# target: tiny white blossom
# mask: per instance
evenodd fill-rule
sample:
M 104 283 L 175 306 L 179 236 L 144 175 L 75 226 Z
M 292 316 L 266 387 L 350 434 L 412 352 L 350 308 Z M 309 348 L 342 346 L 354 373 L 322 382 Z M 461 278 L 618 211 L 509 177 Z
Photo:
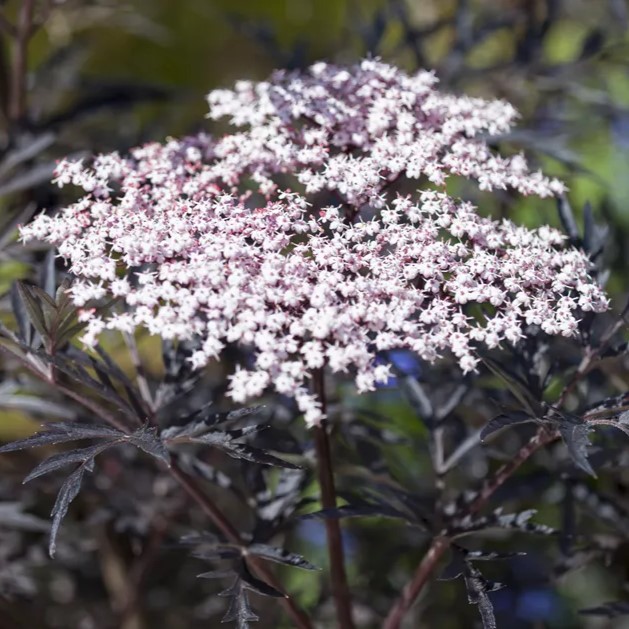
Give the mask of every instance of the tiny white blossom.
M 569 247 L 561 233 L 546 225 L 534 230 L 482 217 L 473 205 L 432 189 L 413 195 L 396 195 L 392 183 L 400 178 L 429 180 L 442 188 L 451 175 L 475 180 L 482 190 L 514 189 L 522 194 L 549 197 L 564 191 L 561 182 L 530 171 L 522 154 L 504 158 L 490 149 L 484 137 L 509 131 L 518 114 L 508 103 L 439 92 L 433 73 L 408 74 L 372 58 L 348 69 L 320 62 L 304 72 L 277 72 L 267 83 L 239 82 L 234 89 L 209 93 L 210 119 L 226 118 L 239 129 L 216 140 L 205 134 L 135 147 L 128 157 L 101 155 L 90 162 L 62 160 L 55 171 L 56 184 L 82 187 L 86 196 L 51 217 L 41 214 L 20 230 L 21 241 L 41 239 L 55 245 L 77 279 L 69 293 L 87 327 L 82 340 L 91 346 L 106 328 L 129 332 L 140 327 L 165 338 L 202 341 L 189 360 L 193 369 L 201 369 L 233 342 L 254 351 L 253 367 L 237 369 L 230 377 L 229 396 L 240 404 L 270 389 L 294 397 L 309 426 L 324 419 L 320 403 L 310 391 L 312 371 L 324 368 L 352 376 L 359 391 L 369 391 L 390 378 L 389 366 L 380 363 L 378 352 L 406 347 L 430 363 L 449 353 L 466 373 L 477 369 L 476 347 L 518 342 L 528 324 L 540 325 L 547 334 L 575 335 L 578 310 L 604 311 L 609 304 L 602 290 L 589 276 L 590 264 L 584 252 Z M 88 303 L 116 297 L 128 311 L 100 314 Z M 490 305 L 485 319 L 470 316 L 469 303 Z M 314 206 L 327 190 L 340 202 L 322 208 Z M 279 180 L 300 189 L 303 194 L 279 187 Z

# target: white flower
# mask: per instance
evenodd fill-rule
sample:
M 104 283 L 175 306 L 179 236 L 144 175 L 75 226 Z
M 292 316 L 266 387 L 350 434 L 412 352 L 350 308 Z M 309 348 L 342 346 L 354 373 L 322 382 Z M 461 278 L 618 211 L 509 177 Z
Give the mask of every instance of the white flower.
M 69 293 L 77 306 L 114 296 L 123 301 L 129 312 L 100 314 L 85 308 L 80 318 L 88 323 L 83 340 L 92 345 L 105 328 L 131 331 L 138 326 L 173 340 L 200 337 L 202 344 L 189 360 L 196 370 L 220 356 L 228 342 L 243 345 L 255 352 L 255 367 L 231 374 L 229 395 L 239 404 L 270 389 L 294 397 L 309 426 L 322 420 L 321 406 L 309 391 L 311 370 L 323 368 L 352 375 L 360 392 L 389 380 L 389 367 L 376 361 L 378 351 L 406 347 L 430 363 L 446 353 L 454 355 L 465 373 L 476 368 L 475 346 L 518 342 L 527 324 L 535 323 L 551 334 L 573 335 L 577 329 L 576 309 L 603 311 L 609 306 L 603 291 L 589 278 L 590 263 L 583 252 L 565 246 L 565 237 L 548 226 L 533 230 L 481 217 L 472 205 L 431 189 L 414 195 L 396 195 L 390 184 L 398 178 L 425 178 L 441 186 L 452 175 L 476 180 L 482 189 L 510 189 L 547 198 L 564 190 L 561 183 L 529 170 L 522 155 L 504 158 L 491 151 L 483 137 L 508 131 L 517 114 L 510 104 L 438 92 L 434 75 L 423 71 L 410 76 L 373 58 L 349 69 L 318 63 L 306 72 L 281 72 L 264 83 L 238 82 L 234 91 L 218 90 L 209 94 L 210 118 L 228 117 L 239 129 L 215 141 L 205 134 L 137 147 L 127 159 L 114 154 L 96 157 L 91 165 L 63 160 L 55 171 L 57 184 L 81 186 L 87 195 L 52 217 L 41 215 L 21 229 L 21 240 L 42 239 L 55 245 L 78 279 Z M 486 321 L 465 315 L 468 302 L 491 305 Z M 325 189 L 342 201 L 322 208 L 315 206 Z M 277 182 L 291 179 L 305 188 L 304 194 L 279 188 Z

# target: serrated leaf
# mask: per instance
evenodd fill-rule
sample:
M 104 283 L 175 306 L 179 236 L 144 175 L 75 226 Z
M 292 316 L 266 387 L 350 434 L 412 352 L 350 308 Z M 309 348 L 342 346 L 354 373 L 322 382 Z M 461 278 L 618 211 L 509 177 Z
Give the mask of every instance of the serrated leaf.
M 291 463 L 273 455 L 262 449 L 256 448 L 245 444 L 235 443 L 231 443 L 221 447 L 224 452 L 233 458 L 245 460 L 263 465 L 281 467 L 289 469 L 302 469 L 298 465 Z
M 212 545 L 220 542 L 218 536 L 210 532 L 206 531 L 202 533 L 193 533 L 182 535 L 179 539 L 179 543 L 187 545 L 210 544 Z
M 48 329 L 50 330 L 52 322 L 57 317 L 57 306 L 53 297 L 40 287 L 33 284 L 24 284 L 25 287 L 30 293 L 39 303 L 43 311 Z
M 127 437 L 128 442 L 155 458 L 163 462 L 170 468 L 170 455 L 166 447 L 160 438 L 157 432 L 157 428 L 148 428 L 144 427 Z
M 480 437 L 480 441 L 485 441 L 487 437 L 501 429 L 506 427 L 536 421 L 526 413 L 517 411 L 507 414 L 501 414 L 489 421 L 485 427 L 481 430 Z
M 76 309 L 70 298 L 69 290 L 72 284 L 72 280 L 67 277 L 62 280 L 61 284 L 57 288 L 55 294 L 55 301 L 59 310 L 63 311 L 67 308 L 69 308 L 73 311 Z
M 60 525 L 68 510 L 69 505 L 78 495 L 85 470 L 85 466 L 81 465 L 67 478 L 60 489 L 51 514 L 53 518 L 49 546 L 49 553 L 50 557 L 54 556 L 56 549 L 56 539 Z
M 256 406 L 250 407 L 230 411 L 224 416 L 226 421 L 233 421 L 238 420 L 256 413 L 265 408 L 264 405 L 260 405 Z
M 571 243 L 576 246 L 580 241 L 579 232 L 575 217 L 569 202 L 565 194 L 563 194 L 557 198 L 557 208 L 561 223 L 564 230 L 570 239 Z
M 52 356 L 43 355 L 42 359 L 47 360 L 62 372 L 89 389 L 96 394 L 123 412 L 129 417 L 137 421 L 137 416 L 135 411 L 126 400 L 114 389 L 107 387 L 100 381 L 92 377 L 80 363 L 81 352 L 77 352 L 71 356 L 64 357 L 59 354 Z
M 198 577 L 196 578 L 216 579 L 224 578 L 233 575 L 233 570 L 229 569 L 227 570 L 221 570 L 209 571 L 195 575 Z
M 583 248 L 589 255 L 592 260 L 601 253 L 608 233 L 608 227 L 599 227 L 595 222 L 591 205 L 588 201 L 584 207 L 583 213 L 584 217 L 584 225 Z
M 230 596 L 230 602 L 229 606 L 221 621 L 223 623 L 235 621 L 237 624 L 237 629 L 249 629 L 249 623 L 258 621 L 260 619 L 251 608 L 246 590 L 243 586 L 239 578 L 229 590 L 219 593 L 219 596 Z
M 593 418 L 612 415 L 617 415 L 622 412 L 629 409 L 629 392 L 624 392 L 624 393 L 601 400 L 590 406 L 582 413 L 585 420 L 589 420 Z
M 236 485 L 231 477 L 223 472 L 219 469 L 206 463 L 195 457 L 180 453 L 178 456 L 178 463 L 183 469 L 196 475 L 224 489 L 229 489 L 245 503 L 247 499 Z
M 31 329 L 31 323 L 29 315 L 23 299 L 21 297 L 17 282 L 14 282 L 11 287 L 10 295 L 13 313 L 17 323 L 19 336 L 27 346 L 31 345 L 32 338 Z
M 76 417 L 76 410 L 61 403 L 57 403 L 47 399 L 33 395 L 13 394 L 8 394 L 4 395 L 0 395 L 0 407 L 5 408 L 11 408 L 23 410 L 29 413 L 48 415 L 70 420 Z
M 248 426 L 242 428 L 229 430 L 227 432 L 233 440 L 239 439 L 247 436 L 253 434 L 258 433 L 271 427 L 267 424 L 261 424 Z
M 576 423 L 563 419 L 559 423 L 559 431 L 573 461 L 577 466 L 591 476 L 596 477 L 596 474 L 589 462 L 587 457 L 589 442 L 589 433 L 590 429 L 588 425 L 584 423 Z
M 527 510 L 516 513 L 503 514 L 499 508 L 491 514 L 476 518 L 468 514 L 462 518 L 454 520 L 448 528 L 452 535 L 461 536 L 474 532 L 494 528 L 516 530 L 528 533 L 546 535 L 553 535 L 558 532 L 551 527 L 541 524 L 530 522 L 531 517 L 536 514 L 536 510 L 532 509 Z
M 196 558 L 205 560 L 230 559 L 236 559 L 242 556 L 242 549 L 234 545 L 217 543 L 211 546 L 209 545 L 204 545 L 200 548 L 192 552 L 191 555 Z
M 526 555 L 526 552 L 505 552 L 507 553 L 491 551 L 488 552 L 479 550 L 473 551 L 466 549 L 459 549 L 459 552 L 462 552 L 467 561 L 484 561 L 503 560 Z
M 14 441 L 6 444 L 0 447 L 0 453 L 12 452 L 22 450 L 29 448 L 55 444 L 90 438 L 113 438 L 125 436 L 123 432 L 104 426 L 95 426 L 84 424 L 78 424 L 70 422 L 56 422 L 46 426 L 45 430 L 21 440 Z
M 72 440 L 77 440 L 93 438 L 116 438 L 124 436 L 123 432 L 115 428 L 105 425 L 89 424 L 73 422 L 54 422 L 46 425 L 46 429 L 49 430 L 63 433 L 71 437 Z
M 542 417 L 544 414 L 544 409 L 540 403 L 517 377 L 507 372 L 501 365 L 489 358 L 483 357 L 483 361 L 491 372 L 502 380 L 512 394 L 520 403 L 523 409 L 529 414 L 531 418 Z
M 56 165 L 53 161 L 46 163 L 38 164 L 27 170 L 19 174 L 12 176 L 8 181 L 0 183 L 0 197 L 31 189 L 36 186 L 43 183 L 49 183 L 54 174 Z
M 19 165 L 36 157 L 46 149 L 53 144 L 57 135 L 49 131 L 45 131 L 37 135 L 30 137 L 19 136 L 17 145 L 6 152 L 0 164 L 0 176 L 4 176 L 12 169 Z
M 301 519 L 335 519 L 359 517 L 383 517 L 395 519 L 401 519 L 411 524 L 418 524 L 411 519 L 408 515 L 387 505 L 381 504 L 366 504 L 345 505 L 335 508 L 325 509 L 300 516 Z
M 471 564 L 466 563 L 466 568 L 464 574 L 464 579 L 468 594 L 469 603 L 477 605 L 482 621 L 483 629 L 496 629 L 496 622 L 492 604 L 487 593 L 504 587 L 502 584 L 491 582 L 485 579 L 478 569 L 474 568 Z
M 249 570 L 245 561 L 241 561 L 239 565 L 237 571 L 244 587 L 261 595 L 274 598 L 285 598 L 285 594 L 281 592 L 267 583 L 253 576 Z
M 261 557 L 270 561 L 311 571 L 318 570 L 319 568 L 305 559 L 305 558 L 298 554 L 284 550 L 284 549 L 271 546 L 264 544 L 251 544 L 247 549 L 247 553 Z
M 614 602 L 609 602 L 597 607 L 588 608 L 579 610 L 579 613 L 583 615 L 600 616 L 608 618 L 615 618 L 626 615 L 629 615 L 629 602 L 623 601 L 618 601 Z
M 18 281 L 17 283 L 17 290 L 26 310 L 30 321 L 42 338 L 47 338 L 48 332 L 45 315 L 41 305 L 33 295 L 25 283 Z
M 39 282 L 46 294 L 48 294 L 51 298 L 52 303 L 56 306 L 55 297 L 56 276 L 55 269 L 55 249 L 50 249 L 46 254 L 40 269 L 40 278 Z
M 39 464 L 24 478 L 23 483 L 29 482 L 34 479 L 72 464 L 83 463 L 92 459 L 114 443 L 110 443 L 100 444 L 88 447 L 60 453 L 52 456 L 46 459 Z
M 59 347 L 63 347 L 67 343 L 73 339 L 76 335 L 83 331 L 87 324 L 84 322 L 73 322 L 74 317 L 74 313 L 73 313 L 67 324 L 62 325 L 57 329 L 56 336 L 56 342 Z

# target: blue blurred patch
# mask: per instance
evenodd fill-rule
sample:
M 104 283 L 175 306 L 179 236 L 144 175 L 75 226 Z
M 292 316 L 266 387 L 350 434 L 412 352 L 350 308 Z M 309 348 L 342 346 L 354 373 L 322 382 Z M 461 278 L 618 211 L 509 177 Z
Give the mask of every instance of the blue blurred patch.
M 496 613 L 505 616 L 514 616 L 524 622 L 539 622 L 556 620 L 561 614 L 561 601 L 557 594 L 550 588 L 539 586 L 535 587 L 525 587 L 519 591 L 513 589 L 509 587 L 490 594 L 491 599 Z
M 394 369 L 395 375 L 392 375 L 386 383 L 377 385 L 378 388 L 389 388 L 398 386 L 398 376 L 412 376 L 418 378 L 422 374 L 421 365 L 421 361 L 415 353 L 409 350 L 403 349 L 396 349 L 379 353 L 376 358 L 375 364 L 391 364 Z
M 550 620 L 559 613 L 559 600 L 556 594 L 551 589 L 545 588 L 532 588 L 523 591 L 519 594 L 516 607 L 516 615 L 520 618 L 530 621 L 545 621 Z
M 308 519 L 300 522 L 297 527 L 296 532 L 299 537 L 306 542 L 318 548 L 324 548 L 326 545 L 326 533 L 325 524 L 322 520 Z M 343 545 L 346 556 L 350 559 L 355 556 L 357 549 L 356 539 L 345 529 L 341 529 Z

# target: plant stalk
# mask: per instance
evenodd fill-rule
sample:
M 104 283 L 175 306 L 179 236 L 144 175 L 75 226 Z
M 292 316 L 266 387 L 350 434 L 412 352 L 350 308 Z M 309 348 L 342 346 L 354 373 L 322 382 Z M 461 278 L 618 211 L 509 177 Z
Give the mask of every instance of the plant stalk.
M 243 541 L 238 531 L 209 497 L 207 497 L 194 478 L 180 468 L 174 456 L 168 471 L 230 542 L 241 545 Z M 127 433 L 128 428 L 123 424 L 111 413 L 89 399 L 56 381 L 47 379 L 43 373 L 33 372 L 38 376 L 88 409 L 107 423 Z M 285 594 L 281 602 L 298 629 L 314 629 L 308 616 L 289 595 Z M 250 556 L 247 560 L 257 573 L 262 577 L 273 587 L 278 590 L 283 591 L 282 584 L 268 566 L 258 559 Z
M 446 536 L 435 537 L 430 547 L 417 569 L 412 579 L 391 608 L 383 625 L 383 629 L 399 629 L 403 618 L 412 606 L 436 568 L 445 551 L 449 548 L 452 540 Z M 519 467 L 541 448 L 556 439 L 559 434 L 555 431 L 550 431 L 545 427 L 540 427 L 537 433 L 524 445 L 513 459 L 498 469 L 484 484 L 476 497 L 467 507 L 466 514 L 474 514 L 481 510 L 489 500 L 495 491 L 500 487 L 516 472 Z
M 341 527 L 338 519 L 326 518 L 325 523 L 332 591 L 337 613 L 338 625 L 340 629 L 354 629 L 355 625 L 353 619 L 351 597 L 347 579 Z M 322 420 L 320 424 L 312 428 L 317 462 L 317 471 L 323 509 L 333 509 L 337 507 L 336 493 L 329 436 L 327 430 L 327 420 Z M 314 374 L 315 388 L 325 416 L 326 410 L 326 401 L 324 379 L 324 373 L 322 369 Z
M 28 70 L 28 46 L 32 33 L 35 0 L 22 0 L 15 36 L 15 43 L 12 64 L 11 89 L 9 107 L 9 118 L 13 124 L 23 121 L 26 111 L 27 76 Z
M 212 522 L 225 536 L 231 542 L 240 546 L 243 542 L 240 534 L 213 502 L 205 494 L 194 479 L 179 467 L 176 461 L 173 461 L 169 469 L 171 474 L 188 494 L 199 506 Z M 308 616 L 289 595 L 285 594 L 285 596 L 281 601 L 285 608 L 287 613 L 299 629 L 314 629 Z M 282 584 L 268 566 L 258 559 L 252 556 L 248 556 L 247 561 L 271 586 L 283 592 Z

